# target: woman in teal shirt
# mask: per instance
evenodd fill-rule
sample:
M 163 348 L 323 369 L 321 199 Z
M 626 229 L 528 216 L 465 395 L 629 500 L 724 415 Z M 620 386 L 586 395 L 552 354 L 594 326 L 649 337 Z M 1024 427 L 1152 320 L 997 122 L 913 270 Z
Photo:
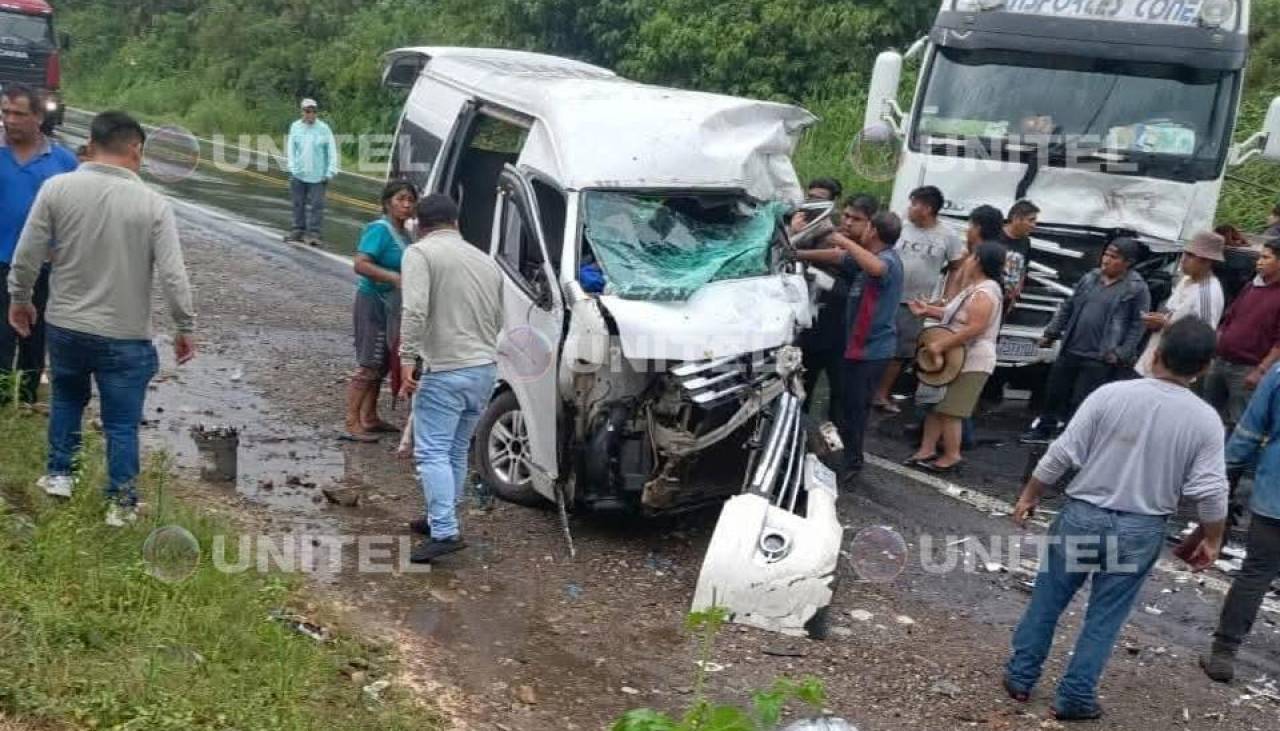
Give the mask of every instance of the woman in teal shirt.
M 360 274 L 353 311 L 354 339 L 358 367 L 348 386 L 344 438 L 351 441 L 368 442 L 377 441 L 378 434 L 396 432 L 397 428 L 378 417 L 377 404 L 383 379 L 391 370 L 394 348 L 398 347 L 400 307 L 400 274 L 403 251 L 411 243 L 406 225 L 413 214 L 419 196 L 415 186 L 407 181 L 395 180 L 385 186 L 381 198 L 384 215 L 364 227 L 354 260 L 355 273 Z

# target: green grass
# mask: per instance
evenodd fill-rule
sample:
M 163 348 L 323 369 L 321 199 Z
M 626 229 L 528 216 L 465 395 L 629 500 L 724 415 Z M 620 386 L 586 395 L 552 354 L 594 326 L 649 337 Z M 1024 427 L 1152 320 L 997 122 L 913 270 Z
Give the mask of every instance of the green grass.
M 268 617 L 273 610 L 299 606 L 306 601 L 301 583 L 280 575 L 226 574 L 213 569 L 207 549 L 214 534 L 233 533 L 228 526 L 164 496 L 167 480 L 164 459 L 153 459 L 143 479 L 143 495 L 154 513 L 132 528 L 117 530 L 103 525 L 101 444 L 90 433 L 77 496 L 67 504 L 53 504 L 31 486 L 43 469 L 45 420 L 3 408 L 0 419 L 0 716 L 81 728 L 158 729 L 413 729 L 421 731 L 440 727 L 436 719 L 393 686 L 379 703 L 363 699 L 361 685 L 341 674 L 351 664 L 368 668 L 365 683 L 391 675 L 394 665 L 381 649 L 353 638 L 338 637 L 323 645 Z M 195 573 L 180 583 L 164 583 L 149 575 L 140 550 L 150 530 L 158 524 L 178 524 L 190 530 L 205 549 Z

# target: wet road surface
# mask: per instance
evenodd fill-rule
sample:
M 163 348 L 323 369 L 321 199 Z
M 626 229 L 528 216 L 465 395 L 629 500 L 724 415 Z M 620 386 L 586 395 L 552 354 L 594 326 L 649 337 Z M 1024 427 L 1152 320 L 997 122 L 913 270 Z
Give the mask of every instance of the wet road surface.
M 341 416 L 344 380 L 351 367 L 350 310 L 354 280 L 347 265 L 285 244 L 246 215 L 188 202 L 178 208 L 199 309 L 202 355 L 191 367 L 175 368 L 169 354 L 148 407 L 148 442 L 175 452 L 191 497 L 235 504 L 267 535 L 387 536 L 391 558 L 374 572 L 348 553 L 338 575 L 321 575 L 322 585 L 374 633 L 413 650 L 418 684 L 456 701 L 449 708 L 462 728 L 599 729 L 627 708 L 644 706 L 677 711 L 689 702 L 696 656 L 693 642 L 681 629 L 717 511 L 630 524 L 577 515 L 571 521 L 579 557 L 569 559 L 554 512 L 494 503 L 482 495 L 468 494 L 463 517 L 470 548 L 423 573 L 406 570 L 399 560 L 409 542 L 403 524 L 422 510 L 422 498 L 409 466 L 392 455 L 393 438 L 371 445 L 341 445 L 334 438 Z M 742 700 L 780 675 L 816 675 L 826 682 L 830 707 L 865 729 L 1046 728 L 1047 703 L 1074 634 L 1060 637 L 1042 689 L 1027 707 L 1011 703 L 997 687 L 1010 633 L 1028 597 L 1026 566 L 991 567 L 972 547 L 1020 537 L 998 506 L 1015 494 L 1026 457 L 1010 446 L 970 457 L 986 465 L 959 478 L 967 495 L 896 469 L 873 467 L 839 505 L 847 539 L 828 641 L 795 640 L 735 626 L 723 631 L 710 658 L 720 669 L 707 676 L 714 697 Z M 1280 675 L 1280 615 L 1262 614 L 1248 646 L 1240 682 L 1228 688 L 1207 683 L 1193 663 L 1213 628 L 1226 577 L 1218 573 L 1196 578 L 1169 565 L 1152 577 L 1102 686 L 1108 719 L 1085 728 L 1275 728 L 1280 706 L 1245 690 L 1257 677 Z M 235 486 L 198 482 L 200 462 L 187 433 L 196 424 L 241 427 L 240 474 Z M 887 582 L 863 581 L 853 569 L 866 529 L 887 526 L 907 541 L 903 571 Z M 930 540 L 933 546 L 971 552 L 973 568 L 940 571 L 920 553 Z M 888 423 L 871 450 L 895 462 L 908 449 Z M 328 487 L 358 492 L 360 505 L 346 508 L 316 496 Z M 405 416 L 384 398 L 384 417 L 396 423 Z M 1079 599 L 1063 622 L 1074 629 L 1082 607 Z

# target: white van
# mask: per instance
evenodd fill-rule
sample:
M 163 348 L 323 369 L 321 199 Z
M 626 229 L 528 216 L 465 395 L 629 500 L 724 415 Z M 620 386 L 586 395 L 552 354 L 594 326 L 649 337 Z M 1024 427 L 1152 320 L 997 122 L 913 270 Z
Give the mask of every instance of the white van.
M 499 356 L 500 383 L 476 433 L 476 467 L 499 496 L 524 504 L 563 499 L 571 508 L 659 512 L 686 508 L 758 487 L 775 493 L 800 492 L 804 452 L 797 397 L 786 384 L 798 367 L 791 343 L 812 318 L 806 279 L 785 257 L 784 213 L 803 196 L 790 159 L 797 136 L 816 119 L 796 106 L 642 85 L 594 65 L 506 49 L 402 48 L 387 54 L 384 82 L 409 90 L 389 175 L 409 178 L 425 192 L 445 192 L 460 202 L 463 237 L 490 252 L 505 273 L 506 328 Z
M 794 244 L 781 222 L 802 195 L 790 158 L 797 136 L 816 119 L 794 106 L 642 85 L 595 66 L 537 54 L 488 49 L 408 48 L 388 53 L 384 80 L 409 90 L 389 174 L 414 180 L 424 192 L 447 192 L 459 202 L 463 237 L 490 252 L 505 273 L 505 328 L 499 352 L 500 383 L 475 435 L 473 460 L 482 478 L 503 498 L 525 504 L 555 501 L 562 509 L 617 510 L 648 514 L 688 508 L 729 497 L 705 556 L 692 607 L 728 606 L 735 621 L 792 634 L 823 635 L 841 541 L 833 475 L 808 452 L 796 334 L 813 320 L 806 278 L 784 253 Z M 814 212 L 810 236 L 830 207 Z

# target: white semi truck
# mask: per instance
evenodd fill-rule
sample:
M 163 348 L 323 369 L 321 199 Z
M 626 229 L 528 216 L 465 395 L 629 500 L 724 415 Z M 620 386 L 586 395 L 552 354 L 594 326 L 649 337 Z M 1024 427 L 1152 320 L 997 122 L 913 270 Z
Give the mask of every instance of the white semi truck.
M 986 203 L 1006 211 L 1013 202 L 1027 197 L 1041 208 L 1040 224 L 1032 239 L 1028 280 L 1000 335 L 999 352 L 1002 365 L 1020 367 L 1051 361 L 1055 351 L 1037 346 L 1044 327 L 1079 275 L 1096 264 L 1106 241 L 1119 234 L 1133 235 L 1149 249 L 1142 267 L 1158 298 L 1182 243 L 1199 231 L 1212 228 L 1226 169 L 1258 155 L 1280 160 L 1280 97 L 1271 103 L 1263 130 L 1239 145 L 1232 145 L 1248 50 L 1249 0 L 944 0 L 930 32 L 905 53 L 880 53 L 874 68 L 861 143 L 894 147 L 892 209 L 905 212 L 910 191 L 922 185 L 936 185 L 945 195 L 944 220 L 959 228 L 973 208 Z M 905 111 L 898 104 L 904 59 L 922 54 L 922 63 L 912 103 Z

